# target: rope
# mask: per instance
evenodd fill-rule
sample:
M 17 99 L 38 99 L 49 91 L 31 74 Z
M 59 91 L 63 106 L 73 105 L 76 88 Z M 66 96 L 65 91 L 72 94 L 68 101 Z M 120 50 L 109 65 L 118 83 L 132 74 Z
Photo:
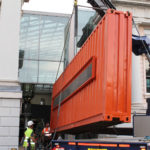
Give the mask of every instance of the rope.
M 57 131 L 58 122 L 59 118 L 60 111 L 61 103 L 62 92 L 60 90 L 60 96 L 59 100 L 58 109 L 56 123 L 56 127 L 54 131 L 54 133 L 52 139 L 48 145 L 47 147 L 49 147 L 52 143 L 52 142 L 55 138 Z M 55 82 L 56 82 L 58 75 L 59 71 L 63 56 L 63 54 L 65 50 L 65 46 L 67 41 L 67 37 L 69 32 L 69 27 L 65 36 L 65 40 L 63 49 L 61 54 L 61 58 L 60 59 L 59 64 L 56 75 Z M 72 13 L 68 22 L 67 26 L 69 26 L 70 28 L 71 20 L 74 12 L 74 8 L 72 12 Z

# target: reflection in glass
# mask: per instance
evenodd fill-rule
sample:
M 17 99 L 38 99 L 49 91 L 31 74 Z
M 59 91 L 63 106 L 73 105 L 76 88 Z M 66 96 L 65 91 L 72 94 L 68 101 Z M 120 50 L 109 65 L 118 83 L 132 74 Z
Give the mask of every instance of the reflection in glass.
M 25 83 L 37 83 L 38 71 L 38 62 L 36 61 L 30 61 L 24 60 L 23 63 L 23 65 L 21 69 L 19 69 L 19 78 L 20 82 Z
M 24 13 L 21 21 L 20 40 L 20 50 L 19 69 L 20 67 L 19 74 L 19 78 L 20 82 L 37 83 L 46 83 L 50 84 L 55 82 L 56 74 L 64 45 L 64 31 L 69 19 L 69 15 L 64 15 L 59 16 L 59 14 L 55 15 L 55 14 L 50 15 L 36 14 Z M 60 69 L 62 72 L 63 66 L 62 68 L 62 64 Z
M 39 75 L 38 82 L 43 83 L 54 83 L 56 78 L 57 70 L 58 70 L 59 62 L 40 62 L 39 67 Z M 63 71 L 63 64 L 62 62 L 59 70 L 58 75 L 59 76 Z
M 79 47 L 80 48 L 84 43 L 94 29 L 96 25 L 94 21 L 94 20 L 97 16 L 97 13 L 91 9 L 85 10 L 80 9 L 80 8 L 79 6 L 78 17 L 78 30 L 77 43 L 77 47 Z

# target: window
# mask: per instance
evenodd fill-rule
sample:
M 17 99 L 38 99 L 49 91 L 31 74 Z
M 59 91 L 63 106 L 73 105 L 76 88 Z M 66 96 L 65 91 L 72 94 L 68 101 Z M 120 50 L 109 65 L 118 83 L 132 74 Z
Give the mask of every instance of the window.
M 147 59 L 146 60 L 145 65 L 146 65 L 145 69 L 146 67 L 146 93 L 150 93 L 150 65 Z M 150 29 L 146 28 L 144 30 L 144 34 L 148 36 L 150 39 Z
M 145 62 L 146 66 L 146 92 L 149 93 L 150 93 L 150 68 L 149 63 L 146 59 L 146 64 Z

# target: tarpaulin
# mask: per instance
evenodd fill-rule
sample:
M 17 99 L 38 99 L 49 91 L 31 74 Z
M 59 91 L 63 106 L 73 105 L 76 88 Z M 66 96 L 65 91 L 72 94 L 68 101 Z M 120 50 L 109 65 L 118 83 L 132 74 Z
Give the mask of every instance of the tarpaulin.
M 146 55 L 148 51 L 149 55 L 150 53 L 150 38 L 149 38 L 146 36 L 140 36 L 132 35 L 132 50 L 135 55 L 140 55 L 145 53 Z

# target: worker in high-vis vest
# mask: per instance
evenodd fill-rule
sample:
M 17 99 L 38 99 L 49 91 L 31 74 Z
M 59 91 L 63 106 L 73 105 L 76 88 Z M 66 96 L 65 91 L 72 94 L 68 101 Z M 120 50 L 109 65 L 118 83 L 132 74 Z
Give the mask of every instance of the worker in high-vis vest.
M 42 140 L 45 147 L 48 143 L 50 143 L 52 136 L 51 138 L 52 135 L 50 130 L 50 126 L 49 123 L 46 123 L 46 124 L 43 130 L 42 131 Z
M 36 141 L 34 137 L 33 129 L 33 125 L 34 125 L 33 121 L 28 121 L 27 126 L 28 124 L 28 126 L 24 134 L 25 138 L 24 139 L 23 148 L 24 146 L 25 150 L 35 150 L 35 145 Z

